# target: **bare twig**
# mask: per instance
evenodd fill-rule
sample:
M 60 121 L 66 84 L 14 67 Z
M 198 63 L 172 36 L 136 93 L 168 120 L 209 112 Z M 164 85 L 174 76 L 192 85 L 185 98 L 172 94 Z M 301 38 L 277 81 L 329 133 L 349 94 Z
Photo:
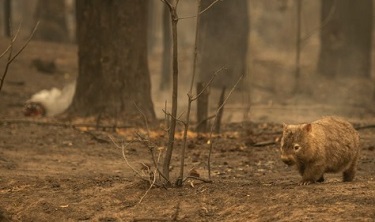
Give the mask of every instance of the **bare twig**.
M 145 127 L 146 125 L 147 135 L 148 140 L 150 137 L 150 132 L 148 122 L 148 120 L 146 116 L 134 101 L 134 104 L 138 111 L 142 116 L 144 121 Z
M 301 40 L 302 43 L 309 39 L 312 36 L 317 33 L 319 33 L 318 31 L 322 30 L 328 23 L 330 21 L 336 10 L 336 0 L 334 0 L 330 9 L 329 13 L 326 18 L 325 18 L 323 22 L 320 23 L 322 24 L 313 30 L 303 38 Z
M 152 159 L 154 166 L 161 177 L 166 180 L 169 185 L 170 183 L 169 178 L 166 177 L 161 171 L 158 166 L 159 158 L 160 158 L 160 154 L 159 152 L 158 159 L 158 160 L 155 159 L 154 148 L 157 146 L 152 145 L 149 140 L 144 138 L 143 136 L 138 133 L 137 132 L 137 136 L 141 139 L 139 141 L 143 144 L 149 149 Z
M 32 32 L 29 37 L 21 48 L 12 58 L 10 62 L 11 62 L 25 49 L 33 37 L 39 25 L 40 21 L 38 21 L 35 26 Z
M 214 4 L 215 4 L 220 0 L 216 0 L 213 2 L 203 10 L 199 12 L 199 15 L 203 14 L 205 12 L 211 8 Z
M 208 177 L 211 181 L 211 156 L 213 147 L 213 143 L 212 138 L 213 130 L 215 126 L 216 119 L 218 115 L 217 115 L 218 113 L 223 107 L 226 103 L 229 98 L 239 83 L 242 79 L 244 75 L 241 75 L 235 84 L 232 88 L 222 104 L 217 108 L 215 118 L 212 125 L 211 126 L 210 134 L 209 139 L 210 146 L 209 150 L 208 161 Z
M 183 182 L 184 182 L 188 179 L 192 179 L 201 181 L 206 183 L 210 183 L 214 182 L 210 179 L 206 179 L 199 177 L 192 176 L 188 176 L 184 178 Z
M 197 15 L 191 16 L 181 17 L 177 19 L 181 20 L 186 19 L 195 18 L 202 14 L 208 10 L 213 6 L 219 1 L 221 0 L 215 0 L 215 1 L 211 3 L 211 4 L 201 11 L 200 12 L 200 7 L 199 7 Z M 197 0 L 200 2 L 198 4 L 202 3 L 201 2 L 201 0 Z
M 149 150 L 150 151 L 154 166 L 156 170 L 159 174 L 161 176 L 169 183 L 170 183 L 168 178 L 161 172 L 158 166 L 158 161 L 156 161 L 154 153 L 154 147 L 156 146 L 151 145 L 149 140 L 150 138 L 150 132 L 148 124 L 148 121 L 146 116 L 137 105 L 138 104 L 134 103 L 137 109 L 141 114 L 143 116 L 147 131 L 147 138 L 143 138 L 143 136 L 138 133 L 137 132 L 138 137 L 142 140 L 140 140 Z M 152 184 L 151 183 L 150 190 L 155 183 L 155 179 L 154 180 Z M 156 171 L 154 174 L 154 179 L 155 178 Z M 141 201 L 143 198 L 139 201 L 141 202 Z M 146 192 L 145 196 L 147 194 Z
M 13 45 L 17 38 L 20 31 L 21 25 L 21 23 L 20 23 L 15 34 L 11 39 L 10 43 L 6 50 L 0 55 L 0 59 L 1 58 L 11 49 L 12 49 Z
M 5 79 L 10 65 L 14 60 L 26 47 L 34 35 L 34 34 L 36 31 L 39 24 L 39 21 L 38 21 L 35 26 L 32 32 L 27 40 L 18 52 L 16 52 L 14 56 L 12 56 L 13 44 L 18 34 L 20 27 L 18 30 L 15 36 L 15 38 L 12 38 L 10 45 L 9 52 L 8 51 L 9 55 L 7 61 L 0 84 L 0 91 L 1 91 Z
M 153 172 L 153 177 L 152 184 L 151 182 L 149 187 L 144 194 L 140 199 L 138 203 L 139 204 L 141 203 L 148 193 L 152 188 L 155 184 L 156 180 L 156 175 L 155 177 L 156 172 L 157 171 Z
M 184 114 L 183 112 L 177 117 L 175 117 L 170 113 L 163 109 L 163 111 L 162 109 L 163 113 L 169 117 L 177 122 L 182 123 L 180 124 L 184 124 L 186 123 L 182 120 L 181 119 L 182 115 Z
M 213 81 L 216 77 L 221 71 L 226 70 L 226 67 L 224 66 L 220 68 L 221 69 L 216 70 L 214 74 L 212 75 L 210 79 L 201 91 L 202 92 L 200 92 L 194 97 L 192 97 L 192 101 L 195 101 L 207 88 L 211 85 Z

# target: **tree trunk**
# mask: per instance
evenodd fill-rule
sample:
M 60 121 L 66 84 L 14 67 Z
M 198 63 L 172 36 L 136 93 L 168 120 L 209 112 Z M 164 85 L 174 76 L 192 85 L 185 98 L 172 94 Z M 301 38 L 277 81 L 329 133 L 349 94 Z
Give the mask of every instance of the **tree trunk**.
M 162 69 L 160 85 L 160 90 L 166 90 L 170 88 L 171 71 L 172 67 L 171 62 L 171 47 L 172 43 L 171 34 L 171 24 L 170 13 L 168 7 L 164 5 L 162 14 L 163 40 L 163 44 L 162 65 Z
M 67 42 L 69 39 L 69 35 L 66 20 L 65 0 L 38 0 L 35 13 L 35 19 L 40 22 L 38 30 L 35 34 L 34 39 L 49 41 L 60 42 Z
M 321 0 L 321 21 L 323 26 L 320 37 L 321 39 L 321 47 L 318 65 L 318 72 L 324 76 L 333 77 L 338 75 L 343 76 L 357 76 L 370 77 L 371 42 L 372 20 L 372 0 L 355 1 L 351 0 Z
M 86 116 L 99 115 L 102 117 L 121 118 L 120 120 L 127 122 L 138 121 L 134 117 L 140 115 L 135 103 L 150 120 L 155 120 L 155 115 L 151 95 L 151 85 L 147 59 L 147 0 L 114 0 L 110 1 L 94 0 L 77 0 L 77 39 L 79 47 L 79 75 L 77 81 L 77 86 L 75 95 L 71 106 L 69 112 L 79 116 Z
M 4 33 L 6 37 L 10 37 L 11 35 L 11 26 L 12 22 L 11 5 L 11 0 L 4 0 L 4 7 L 3 11 L 4 15 Z
M 201 14 L 200 21 L 199 43 L 198 50 L 199 54 L 198 69 L 200 80 L 208 82 L 214 72 L 224 66 L 227 68 L 227 72 L 218 76 L 213 85 L 220 88 L 224 86 L 231 88 L 241 74 L 246 73 L 246 60 L 248 44 L 249 20 L 247 2 L 247 0 L 224 0 L 216 2 L 210 9 Z M 214 0 L 204 0 L 202 3 L 202 11 L 214 2 Z

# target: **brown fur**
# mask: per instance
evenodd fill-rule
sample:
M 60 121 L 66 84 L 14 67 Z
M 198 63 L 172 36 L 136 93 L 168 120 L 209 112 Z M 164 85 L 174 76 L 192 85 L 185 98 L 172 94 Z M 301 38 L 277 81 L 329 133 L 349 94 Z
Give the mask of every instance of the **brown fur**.
M 289 165 L 296 165 L 298 170 L 302 177 L 301 185 L 306 185 L 312 183 L 324 181 L 324 173 L 332 173 L 343 172 L 343 181 L 352 181 L 355 176 L 357 162 L 359 155 L 359 136 L 357 132 L 350 123 L 341 118 L 335 117 L 326 117 L 311 123 L 295 125 L 284 125 L 283 136 L 281 142 L 281 158 L 283 162 Z

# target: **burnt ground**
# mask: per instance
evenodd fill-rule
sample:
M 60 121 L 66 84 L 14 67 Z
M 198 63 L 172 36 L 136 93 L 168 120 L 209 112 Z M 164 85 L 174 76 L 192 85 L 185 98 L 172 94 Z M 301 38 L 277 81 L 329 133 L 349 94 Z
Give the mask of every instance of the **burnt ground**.
M 32 42 L 21 56 L 13 63 L 0 96 L 0 221 L 318 221 L 375 221 L 375 128 L 360 130 L 362 154 L 359 164 L 357 177 L 354 182 L 343 183 L 339 174 L 327 175 L 324 183 L 302 186 L 296 185 L 300 178 L 295 169 L 286 167 L 279 159 L 277 144 L 260 147 L 251 146 L 254 142 L 273 141 L 280 136 L 281 124 L 265 120 L 254 123 L 246 122 L 223 125 L 223 133 L 214 139 L 212 162 L 212 183 L 206 183 L 194 180 L 185 182 L 182 188 L 153 188 L 145 195 L 149 185 L 143 181 L 127 166 L 120 149 L 113 145 L 107 135 L 112 135 L 118 142 L 132 140 L 136 129 L 121 129 L 116 132 L 32 123 L 33 121 L 54 122 L 59 120 L 52 118 L 33 119 L 23 117 L 22 112 L 23 103 L 36 91 L 54 86 L 60 87 L 75 78 L 77 66 L 74 46 L 47 44 L 39 42 Z M 189 136 L 186 163 L 186 173 L 194 168 L 203 178 L 207 177 L 208 138 L 204 135 L 198 136 L 191 132 Z M 133 143 L 124 149 L 128 160 L 134 168 L 141 171 L 142 163 L 151 163 L 148 148 L 138 143 Z M 50 75 L 40 73 L 30 64 L 33 58 L 50 58 L 54 56 L 60 72 Z M 170 177 L 175 178 L 179 170 L 178 154 L 183 144 L 179 136 L 176 143 Z M 165 144 L 166 137 L 156 125 L 152 130 L 152 142 L 161 147 Z M 2 38 L 1 49 L 7 43 Z M 367 121 L 362 119 L 361 124 Z

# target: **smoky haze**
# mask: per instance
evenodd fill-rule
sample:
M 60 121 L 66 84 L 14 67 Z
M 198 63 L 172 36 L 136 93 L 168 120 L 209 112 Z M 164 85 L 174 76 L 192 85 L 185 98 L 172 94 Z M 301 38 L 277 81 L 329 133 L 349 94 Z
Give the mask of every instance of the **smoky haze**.
M 240 89 L 232 96 L 224 112 L 224 121 L 240 121 L 244 120 L 282 122 L 295 123 L 309 121 L 328 115 L 337 115 L 356 120 L 366 117 L 373 101 L 373 70 L 370 74 L 372 78 L 360 77 L 355 73 L 351 76 L 342 76 L 338 75 L 334 78 L 327 78 L 317 73 L 317 67 L 320 50 L 320 32 L 325 30 L 325 26 L 321 27 L 321 6 L 320 1 L 303 1 L 301 16 L 301 42 L 300 79 L 298 83 L 303 90 L 296 93 L 294 89 L 296 82 L 295 73 L 297 10 L 295 1 L 258 0 L 248 2 L 249 22 L 250 31 L 248 36 L 249 44 L 247 51 L 246 77 L 241 84 Z M 195 19 L 179 20 L 179 52 L 180 80 L 179 107 L 186 107 L 186 94 L 191 77 L 195 29 Z M 181 17 L 196 15 L 195 0 L 180 2 L 178 12 Z M 210 105 L 210 113 L 214 112 L 217 105 L 220 88 L 211 88 Z M 167 93 L 154 93 L 154 100 L 157 110 L 164 106 L 165 98 L 169 99 Z M 162 52 L 162 44 L 157 44 L 151 53 L 152 63 L 160 63 L 152 59 L 159 58 L 154 54 Z M 217 50 L 213 55 L 228 58 L 227 54 L 219 54 L 221 50 Z M 153 82 L 158 81 L 159 72 L 153 72 Z M 158 30 L 156 36 L 162 38 L 162 33 Z M 220 28 L 225 30 L 229 28 L 224 26 Z M 357 65 L 353 60 L 353 67 Z M 158 88 L 152 87 L 155 92 Z M 219 75 L 218 79 L 224 77 Z M 218 64 L 217 69 L 221 68 Z M 229 44 L 225 42 L 221 44 Z
M 248 35 L 248 46 L 246 50 L 245 78 L 241 83 L 238 90 L 233 94 L 225 108 L 223 120 L 227 122 L 239 122 L 244 120 L 294 123 L 313 120 L 326 115 L 337 115 L 358 120 L 367 116 L 372 109 L 374 85 L 373 80 L 375 72 L 371 69 L 370 78 L 357 75 L 343 77 L 339 75 L 334 78 L 327 78 L 316 73 L 320 50 L 320 32 L 325 30 L 325 26 L 321 27 L 321 1 L 303 1 L 301 24 L 301 59 L 300 63 L 301 77 L 298 83 L 304 91 L 295 93 L 296 23 L 297 18 L 296 1 L 290 0 L 255 0 L 247 2 L 249 23 L 231 24 L 219 28 L 225 31 L 233 26 L 239 26 L 249 30 Z M 163 110 L 167 99 L 169 107 L 171 99 L 171 89 L 159 90 L 162 72 L 163 38 L 162 24 L 163 6 L 162 2 L 151 0 L 149 9 L 149 68 L 152 81 L 153 100 L 158 118 L 164 118 Z M 179 69 L 179 113 L 186 111 L 187 99 L 186 94 L 189 90 L 192 73 L 196 18 L 181 19 L 178 23 Z M 31 30 L 35 20 L 36 0 L 13 0 L 13 26 L 16 27 L 19 21 L 23 20 L 25 29 Z M 74 43 L 74 1 L 65 1 L 69 41 Z M 179 17 L 187 17 L 196 15 L 196 0 L 185 0 L 179 2 L 178 13 Z M 219 85 L 210 89 L 210 105 L 209 112 L 214 114 L 221 89 Z M 210 52 L 213 56 L 226 58 L 228 63 L 237 64 L 237 59 L 230 61 L 231 56 L 220 50 Z M 217 82 L 225 82 L 226 74 L 222 74 L 217 77 Z M 213 72 L 226 64 L 216 64 L 211 68 Z M 231 78 L 230 86 L 234 82 L 238 75 Z M 3 12 L 1 11 L 1 24 L 4 24 Z M 215 36 L 213 40 L 206 37 L 205 42 L 215 41 Z M 196 80 L 202 79 L 202 74 L 198 73 Z M 232 42 L 221 42 L 222 46 Z M 231 12 L 228 6 L 228 14 L 237 12 Z M 198 56 L 202 56 L 202 52 L 198 52 Z M 357 65 L 353 60 L 353 67 Z M 231 88 L 227 85 L 227 92 Z

